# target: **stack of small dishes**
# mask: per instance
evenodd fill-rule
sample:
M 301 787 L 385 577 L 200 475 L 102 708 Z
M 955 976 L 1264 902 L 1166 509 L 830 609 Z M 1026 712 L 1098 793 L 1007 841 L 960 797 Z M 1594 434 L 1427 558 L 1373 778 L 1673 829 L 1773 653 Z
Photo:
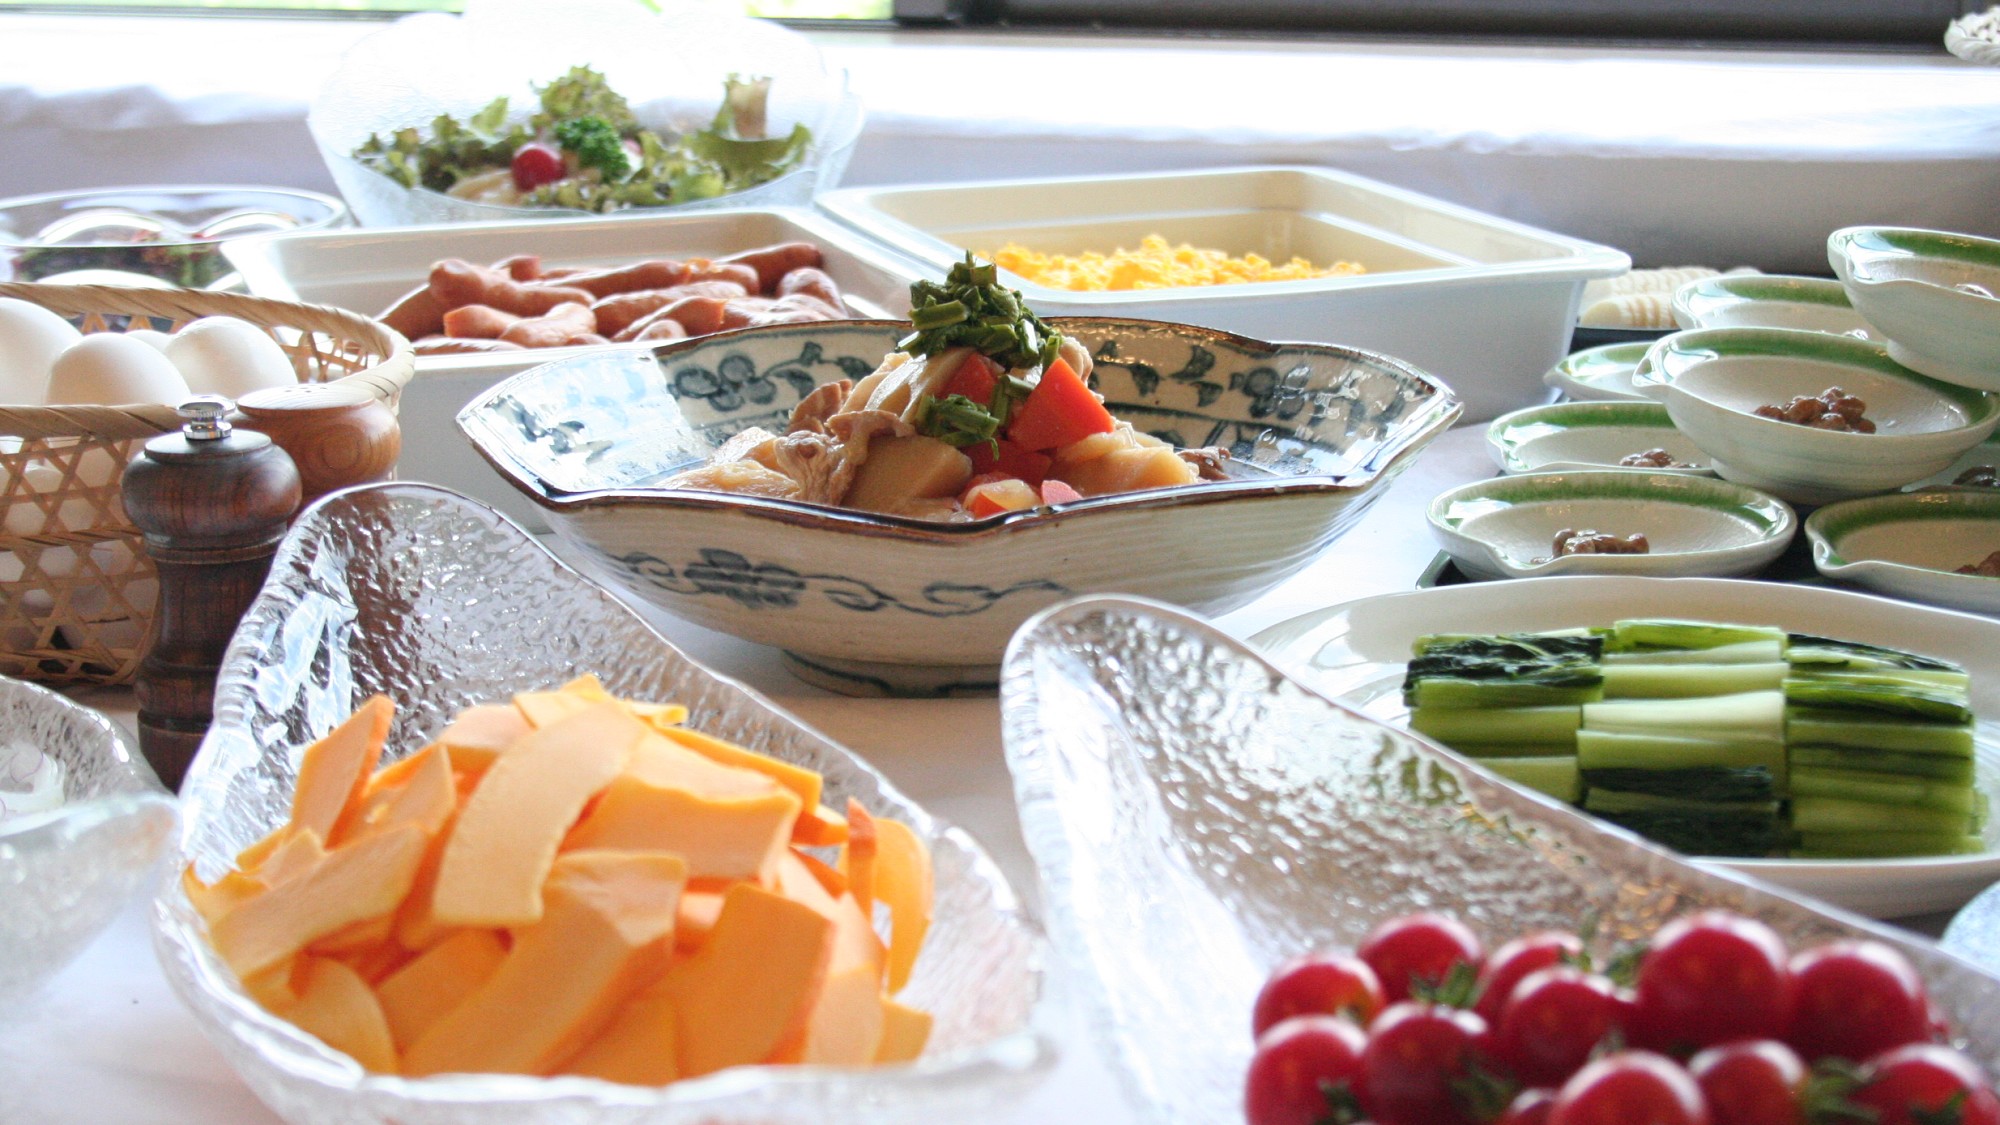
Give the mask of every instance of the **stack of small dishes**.
M 1718 276 L 1690 282 L 1676 290 L 1672 302 L 1673 315 L 1679 328 L 1740 327 L 1789 328 L 1853 336 L 1860 339 L 1878 340 L 1882 338 L 1854 308 L 1840 284 L 1830 279 L 1782 275 L 1743 274 Z
M 1651 339 L 1643 341 L 1611 343 L 1583 349 L 1569 355 L 1544 375 L 1544 384 L 1577 401 L 1645 401 L 1649 398 L 1633 384 L 1633 373 L 1653 343 Z
M 1922 376 L 1896 362 L 1882 345 L 1847 337 L 1793 329 L 1715 328 L 1678 332 L 1655 345 L 1636 379 L 1663 396 L 1674 424 L 1709 455 L 1722 478 L 1762 488 L 1790 502 L 1813 505 L 1896 490 L 1938 474 L 1991 435 L 2000 420 L 2000 396 Z M 1823 417 L 1811 425 L 1769 417 L 1768 412 L 1824 395 L 1835 388 L 1862 400 L 1865 423 L 1837 423 Z

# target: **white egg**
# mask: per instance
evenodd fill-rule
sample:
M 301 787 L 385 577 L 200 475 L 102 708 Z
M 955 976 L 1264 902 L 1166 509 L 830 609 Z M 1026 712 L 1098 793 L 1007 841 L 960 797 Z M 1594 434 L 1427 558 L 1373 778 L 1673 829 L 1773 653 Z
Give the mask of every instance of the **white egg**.
M 80 333 L 59 315 L 39 305 L 15 298 L 0 298 L 0 403 L 39 405 L 43 402 L 52 366 L 57 357 L 80 339 Z
M 167 333 L 151 329 L 128 330 L 125 334 L 128 338 L 139 340 L 160 351 L 164 354 L 167 346 L 173 337 Z
M 146 344 L 117 333 L 96 333 L 85 336 L 57 357 L 49 378 L 47 401 L 52 404 L 89 404 L 118 405 L 142 403 L 179 404 L 191 395 L 187 382 L 166 357 Z
M 294 385 L 299 381 L 288 355 L 265 331 L 235 317 L 218 316 L 195 320 L 172 337 L 163 350 L 196 393 L 217 394 L 235 399 L 259 389 Z

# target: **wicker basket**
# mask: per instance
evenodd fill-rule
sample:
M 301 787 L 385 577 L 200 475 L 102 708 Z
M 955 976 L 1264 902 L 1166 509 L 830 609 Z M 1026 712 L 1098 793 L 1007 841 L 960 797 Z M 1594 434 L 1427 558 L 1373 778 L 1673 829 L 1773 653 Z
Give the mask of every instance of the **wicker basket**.
M 134 677 L 149 634 L 159 585 L 137 530 L 124 515 L 119 491 L 124 466 L 147 439 L 181 424 L 174 406 L 0 406 L 0 674 L 55 684 L 122 683 Z M 230 315 L 263 327 L 290 356 L 301 382 L 341 382 L 363 388 L 393 407 L 415 369 L 410 345 L 400 335 L 367 317 L 341 310 L 240 295 L 196 291 L 0 283 L 0 296 L 25 299 L 66 317 L 84 333 L 148 329 L 172 332 L 201 316 Z

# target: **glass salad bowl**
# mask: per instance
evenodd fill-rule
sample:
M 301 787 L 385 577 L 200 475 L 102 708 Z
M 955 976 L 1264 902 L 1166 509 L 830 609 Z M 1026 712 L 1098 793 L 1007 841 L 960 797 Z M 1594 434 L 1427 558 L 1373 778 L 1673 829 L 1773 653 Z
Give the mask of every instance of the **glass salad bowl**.
M 0 1011 L 23 998 L 80 953 L 139 889 L 167 845 L 175 820 L 174 803 L 145 761 L 103 715 L 44 688 L 0 676 Z
M 1076 600 L 1037 616 L 1013 640 L 1003 672 L 1003 731 L 1026 840 L 1040 873 L 1053 938 L 1098 1040 L 1142 1121 L 1213 1123 L 1240 1119 L 1254 996 L 1273 966 L 1310 948 L 1355 944 L 1379 923 L 1416 910 L 1442 910 L 1463 919 L 1489 944 L 1534 929 L 1594 930 L 1594 956 L 1649 935 L 1666 920 L 1701 908 L 1723 908 L 1767 921 L 1793 945 L 1863 935 L 1899 947 L 1920 970 L 1973 1059 L 1991 1071 L 2000 1063 L 2000 981 L 1923 939 L 1781 894 L 1751 879 L 1706 870 L 1546 799 L 1514 789 L 1468 761 L 1317 694 L 1256 652 L 1197 618 L 1158 604 L 1110 596 Z
M 215 722 L 184 785 L 185 824 L 174 858 L 213 880 L 242 848 L 287 819 L 298 750 L 378 691 L 398 705 L 387 754 L 406 755 L 464 706 L 562 682 L 592 669 L 618 695 L 687 705 L 690 727 L 823 773 L 828 803 L 852 797 L 907 822 L 929 846 L 935 870 L 935 919 L 903 999 L 937 1017 L 930 1044 L 915 1063 L 865 1070 L 824 1067 L 740 1067 L 653 1089 L 587 1079 L 462 1074 L 413 1079 L 374 1074 L 258 1006 L 214 952 L 179 880 L 168 880 L 153 906 L 154 941 L 171 984 L 252 1090 L 287 1121 L 316 1125 L 617 1123 L 927 1121 L 961 1118 L 1025 1090 L 1052 1063 L 1052 1047 L 1038 1027 L 1042 940 L 992 861 L 968 835 L 916 807 L 863 760 L 794 720 L 751 691 L 696 666 L 606 592 L 569 570 L 495 512 L 448 491 L 425 485 L 383 485 L 341 492 L 305 512 L 279 551 L 266 586 L 236 633 L 218 680 Z
M 508 98 L 507 123 L 522 121 L 540 106 L 536 89 L 560 78 L 573 66 L 586 65 L 601 73 L 642 124 L 667 140 L 708 127 L 717 116 L 727 77 L 770 78 L 764 136 L 781 140 L 800 124 L 811 132 L 803 154 L 781 174 L 743 190 L 712 194 L 672 175 L 677 210 L 810 204 L 819 191 L 839 181 L 864 120 L 860 99 L 804 36 L 771 23 L 692 5 L 672 5 L 665 13 L 620 0 L 576 0 L 556 6 L 531 0 L 472 0 L 461 14 L 428 13 L 399 21 L 356 44 L 318 94 L 307 119 L 312 135 L 340 191 L 364 227 L 568 217 L 593 213 L 564 206 L 520 206 L 469 199 L 406 184 L 363 163 L 355 154 L 370 138 L 415 129 L 433 137 L 439 115 L 450 115 L 472 133 L 460 133 L 460 148 L 486 133 L 478 114 L 500 96 Z M 623 214 L 657 213 L 664 208 L 636 206 Z M 491 166 L 505 168 L 504 155 Z

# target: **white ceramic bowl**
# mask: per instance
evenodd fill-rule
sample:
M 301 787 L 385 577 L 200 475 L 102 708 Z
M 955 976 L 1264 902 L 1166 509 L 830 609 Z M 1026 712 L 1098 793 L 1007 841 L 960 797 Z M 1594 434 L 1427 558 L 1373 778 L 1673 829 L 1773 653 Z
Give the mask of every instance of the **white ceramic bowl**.
M 185 781 L 185 824 L 174 859 L 211 881 L 229 868 L 240 849 L 288 819 L 299 750 L 379 691 L 398 705 L 386 753 L 398 758 L 417 749 L 463 707 L 595 672 L 613 692 L 631 698 L 685 704 L 690 726 L 823 774 L 829 803 L 843 805 L 848 796 L 909 824 L 931 850 L 935 877 L 935 918 L 903 997 L 937 1019 L 926 1053 L 909 1066 L 867 1069 L 785 1066 L 739 1067 L 653 1089 L 589 1079 L 465 1073 L 414 1079 L 372 1073 L 256 1004 L 215 952 L 178 879 L 163 882 L 153 906 L 153 938 L 167 977 L 202 1029 L 260 1099 L 293 1125 L 726 1125 L 858 1121 L 908 1123 L 966 1119 L 1024 1093 L 1053 1062 L 1053 1047 L 1040 1028 L 1043 940 L 996 866 L 971 837 L 916 805 L 863 759 L 788 716 L 759 695 L 688 660 L 604 589 L 584 579 L 490 509 L 431 485 L 389 484 L 336 493 L 301 516 L 273 561 L 269 580 L 239 626 L 219 672 L 213 724 Z
M 1796 516 L 1785 503 L 1751 488 L 1705 477 L 1618 470 L 1591 470 L 1516 475 L 1469 483 L 1438 495 L 1426 512 L 1434 536 L 1467 576 L 1477 579 L 1519 578 L 1567 574 L 1606 574 L 1678 576 L 1732 576 L 1756 573 L 1782 553 L 1796 532 Z M 1581 554 L 1554 556 L 1553 536 L 1562 530 L 1593 529 L 1622 537 L 1643 532 L 1651 548 L 1644 554 Z
M 919 263 L 925 276 L 939 276 L 967 251 L 992 252 L 1011 241 L 1045 253 L 1075 254 L 1135 247 L 1148 234 L 1236 255 L 1255 253 L 1279 262 L 1298 255 L 1318 264 L 1356 260 L 1369 272 L 1354 276 L 1237 285 L 1102 292 L 1061 290 L 1005 275 L 1043 316 L 1138 317 L 1199 325 L 1263 339 L 1323 342 L 1378 351 L 1407 361 L 1451 384 L 1465 403 L 1467 420 L 1484 420 L 1543 399 L 1537 380 L 1565 353 L 1585 282 L 1625 274 L 1630 261 L 1621 251 L 1534 228 L 1325 167 L 1250 166 L 1179 172 L 847 189 L 827 193 L 818 203 L 832 215 Z
M 171 835 L 175 819 L 174 803 L 149 767 L 103 715 L 44 688 L 0 676 L 0 758 L 14 766 L 23 747 L 55 762 L 53 775 L 62 795 L 55 807 L 9 813 L 0 797 L 0 938 L 0 1014 L 81 953 L 148 878 Z
M 1448 428 L 1460 410 L 1448 389 L 1407 364 L 1358 350 L 1319 345 L 1269 344 L 1206 329 L 1118 319 L 1055 318 L 1051 322 L 1097 356 L 1093 379 L 1114 414 L 1181 447 L 1221 445 L 1234 451 L 1240 479 L 1092 499 L 956 524 L 940 524 L 803 503 L 657 487 L 655 482 L 705 459 L 727 437 L 752 424 L 783 432 L 793 405 L 820 383 L 867 374 L 908 330 L 904 322 L 862 321 L 743 330 L 661 347 L 656 355 L 621 352 L 581 356 L 517 375 L 469 404 L 458 420 L 477 450 L 545 512 L 557 533 L 581 547 L 615 586 L 704 626 L 787 651 L 794 672 L 849 693 L 943 693 L 992 689 L 1001 651 L 1016 626 L 1034 612 L 1076 592 L 1131 591 L 1217 612 L 1243 603 L 1300 568 L 1356 519 L 1425 444 Z
M 1958 567 L 1979 563 L 2000 549 L 2000 492 L 1986 488 L 1914 492 L 1852 500 L 1822 508 L 1805 522 L 1817 569 L 1828 578 L 1853 582 L 1900 598 L 1987 614 L 2000 614 L 2000 577 L 1954 573 Z
M 1714 475 L 1699 447 L 1675 428 L 1663 405 L 1649 402 L 1596 401 L 1555 403 L 1517 411 L 1495 420 L 1487 428 L 1488 446 L 1501 470 L 1509 474 L 1592 469 L 1606 469 L 1682 475 Z M 1622 458 L 1660 448 L 1685 468 L 1660 468 L 1619 465 Z
M 1860 226 L 1835 231 L 1828 239 L 1828 259 L 1857 311 L 1888 340 L 1889 354 L 1906 367 L 1940 380 L 1982 390 L 2000 391 L 2000 241 L 1959 234 L 1898 227 Z
M 1692 863 L 1499 780 L 1477 765 L 1329 699 L 1218 629 L 1162 606 L 1094 597 L 1055 609 L 1024 628 L 1009 650 L 1002 699 L 1006 748 L 1027 844 L 1041 875 L 1052 933 L 1098 1043 L 1140 1121 L 1153 1125 L 1214 1125 L 1241 1120 L 1251 1007 L 1267 973 L 1307 949 L 1354 945 L 1385 920 L 1419 910 L 1444 911 L 1463 919 L 1489 947 L 1530 930 L 1589 927 L 1594 957 L 1648 936 L 1668 918 L 1709 907 L 1748 913 L 1772 925 L 1794 948 L 1843 936 L 1882 939 L 1908 955 L 1982 1067 L 2000 1064 L 2000 981 L 1917 936 L 1776 891 L 1768 884 Z
M 1819 504 L 1896 489 L 1936 474 L 1991 434 L 2000 420 L 2000 397 L 1923 377 L 1895 363 L 1880 345 L 1841 336 L 1787 329 L 1719 328 L 1678 332 L 1655 344 L 1639 377 L 1663 389 L 1671 420 L 1711 457 L 1720 476 L 1768 491 L 1792 503 Z M 1819 394 L 1834 385 L 1862 398 L 1878 430 L 1872 434 L 1824 430 L 1755 416 L 1756 407 Z
M 1881 339 L 1853 307 L 1840 284 L 1830 279 L 1790 275 L 1728 274 L 1691 281 L 1675 290 L 1672 303 L 1673 316 L 1679 328 L 1738 327 L 1791 328 L 1854 336 L 1863 339 Z
M 1543 382 L 1547 387 L 1559 391 L 1573 401 L 1650 401 L 1649 397 L 1633 384 L 1633 374 L 1658 335 L 1646 340 L 1611 343 L 1583 349 L 1566 356 L 1543 375 Z

